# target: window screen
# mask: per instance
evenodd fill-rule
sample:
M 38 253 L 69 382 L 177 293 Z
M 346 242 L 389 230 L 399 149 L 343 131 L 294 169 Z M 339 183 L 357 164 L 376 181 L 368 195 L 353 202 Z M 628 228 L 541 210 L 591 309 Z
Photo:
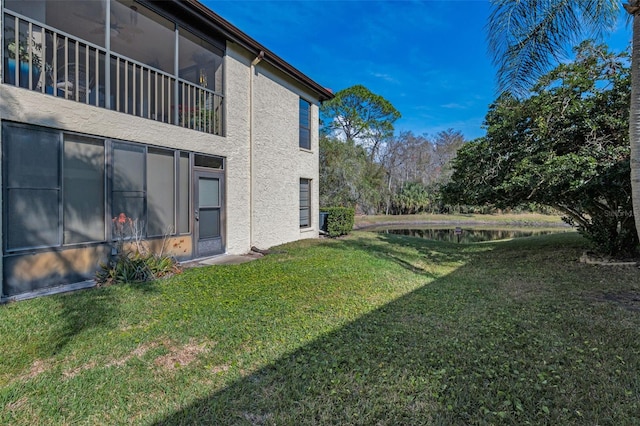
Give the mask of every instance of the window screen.
M 178 191 L 179 195 L 178 206 L 178 216 L 179 220 L 178 227 L 178 231 L 181 235 L 189 232 L 190 201 L 190 171 L 189 154 L 184 152 L 180 154 L 179 167 L 179 176 Z
M 223 158 L 196 154 L 194 156 L 194 165 L 197 167 L 204 167 L 214 169 L 224 169 L 224 162 Z
M 311 208 L 310 210 L 311 202 L 311 196 L 310 191 L 311 179 L 300 179 L 300 228 L 311 226 Z
M 204 209 L 200 211 L 199 230 L 199 238 L 202 239 L 220 237 L 220 209 L 204 210 Z
M 70 135 L 65 135 L 64 141 L 63 172 L 64 244 L 104 241 L 105 237 L 104 212 L 105 165 L 104 154 L 104 141 Z
M 60 142 L 59 133 L 40 129 L 4 124 L 3 129 L 3 150 L 5 177 L 5 209 L 9 225 L 6 229 L 6 246 L 8 250 L 60 245 L 60 178 L 59 174 Z
M 111 213 L 112 217 L 116 217 L 123 213 L 126 216 L 140 222 L 144 222 L 145 174 L 145 148 L 142 146 L 120 143 L 113 143 L 112 186 L 112 205 Z
M 199 239 L 204 239 L 220 237 L 220 206 L 221 202 L 220 183 L 220 179 L 216 178 L 202 177 L 198 177 L 198 204 L 199 218 L 198 222 L 199 232 Z
M 175 172 L 174 151 L 169 151 L 149 148 L 147 158 L 147 200 L 148 236 L 170 235 L 175 233 L 174 207 L 175 185 Z
M 310 103 L 301 98 L 300 97 L 299 106 L 299 147 L 306 149 L 311 149 L 310 126 Z
M 179 71 L 179 78 L 184 79 L 205 88 L 218 92 L 222 92 L 222 75 L 224 51 L 223 46 L 215 46 L 183 28 L 179 27 L 179 50 L 180 54 L 178 59 Z

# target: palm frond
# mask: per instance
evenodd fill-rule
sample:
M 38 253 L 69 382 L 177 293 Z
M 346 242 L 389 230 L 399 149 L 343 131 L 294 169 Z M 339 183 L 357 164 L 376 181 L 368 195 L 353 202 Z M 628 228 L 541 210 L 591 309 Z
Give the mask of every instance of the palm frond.
M 488 46 L 494 63 L 498 68 L 497 73 L 498 89 L 499 93 L 508 92 L 518 96 L 526 94 L 535 81 L 549 70 L 554 63 L 562 59 L 572 45 L 589 38 L 600 38 L 614 27 L 620 7 L 619 0 L 492 0 L 492 10 L 487 27 Z

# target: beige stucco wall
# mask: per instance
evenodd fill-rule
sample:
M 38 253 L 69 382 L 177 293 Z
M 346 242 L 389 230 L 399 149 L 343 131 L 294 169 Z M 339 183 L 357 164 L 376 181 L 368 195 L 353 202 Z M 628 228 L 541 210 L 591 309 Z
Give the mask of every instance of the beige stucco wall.
M 312 96 L 305 92 L 293 82 L 281 77 L 272 67 L 265 63 L 259 63 L 254 76 L 254 214 L 254 244 L 259 247 L 266 247 L 303 238 L 317 237 L 318 207 L 318 107 Z M 303 230 L 299 226 L 299 184 L 300 178 L 312 179 L 312 206 L 311 210 L 312 226 Z M 311 102 L 311 123 L 312 127 L 311 150 L 299 149 L 299 97 Z

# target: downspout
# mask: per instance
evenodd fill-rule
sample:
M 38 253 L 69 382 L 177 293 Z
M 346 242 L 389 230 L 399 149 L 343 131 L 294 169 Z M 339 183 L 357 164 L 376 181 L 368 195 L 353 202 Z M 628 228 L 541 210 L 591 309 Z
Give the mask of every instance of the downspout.
M 250 64 L 249 95 L 249 141 L 250 191 L 250 248 L 254 247 L 254 182 L 255 178 L 254 169 L 254 162 L 253 158 L 254 152 L 254 84 L 255 67 L 264 59 L 264 51 L 260 51 L 256 57 Z

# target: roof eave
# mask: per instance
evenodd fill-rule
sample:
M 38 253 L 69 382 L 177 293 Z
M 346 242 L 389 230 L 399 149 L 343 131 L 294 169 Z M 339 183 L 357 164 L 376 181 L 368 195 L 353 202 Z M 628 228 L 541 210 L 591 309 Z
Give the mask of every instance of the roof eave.
M 201 3 L 197 0 L 173 0 L 191 8 L 209 21 L 229 40 L 239 45 L 258 56 L 260 52 L 264 52 L 264 56 L 263 60 L 270 64 L 279 70 L 302 84 L 316 94 L 321 102 L 332 99 L 334 95 L 331 91 L 320 85 L 312 79 L 291 65 L 245 33 Z

